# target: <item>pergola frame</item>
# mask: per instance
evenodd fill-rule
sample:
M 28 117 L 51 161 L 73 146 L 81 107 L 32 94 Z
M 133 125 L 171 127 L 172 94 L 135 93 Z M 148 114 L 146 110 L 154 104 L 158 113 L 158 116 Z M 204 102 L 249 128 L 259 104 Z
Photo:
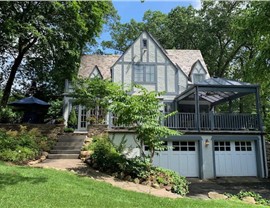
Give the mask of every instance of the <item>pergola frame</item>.
M 179 104 L 179 101 L 185 100 L 192 95 L 194 95 L 195 107 L 195 117 L 196 127 L 199 132 L 200 130 L 200 99 L 203 99 L 209 102 L 211 106 L 211 108 L 219 104 L 224 103 L 228 101 L 231 103 L 231 101 L 249 94 L 255 94 L 256 102 L 256 110 L 258 118 L 259 124 L 259 130 L 261 131 L 263 130 L 262 125 L 261 115 L 260 108 L 261 110 L 259 91 L 259 85 L 255 85 L 243 82 L 234 81 L 220 78 L 211 78 L 198 83 L 193 85 L 185 91 L 175 98 L 175 102 Z

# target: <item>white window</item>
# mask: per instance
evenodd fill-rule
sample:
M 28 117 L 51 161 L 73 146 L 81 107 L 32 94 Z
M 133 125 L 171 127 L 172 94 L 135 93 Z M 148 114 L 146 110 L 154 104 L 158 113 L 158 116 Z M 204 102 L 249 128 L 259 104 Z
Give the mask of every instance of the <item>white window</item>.
M 172 143 L 173 147 L 173 151 L 196 151 L 195 142 L 191 141 L 180 141 L 182 142 L 177 141 L 173 141 Z
M 215 151 L 231 151 L 231 149 L 230 142 L 228 141 L 219 141 L 221 142 L 215 141 L 214 144 Z
M 150 83 L 154 83 L 155 81 L 155 66 L 153 65 L 134 65 L 133 70 L 134 68 L 134 82 L 138 82 L 143 83 L 141 82 Z
M 205 80 L 205 74 L 193 74 L 193 83 L 197 83 L 202 81 Z

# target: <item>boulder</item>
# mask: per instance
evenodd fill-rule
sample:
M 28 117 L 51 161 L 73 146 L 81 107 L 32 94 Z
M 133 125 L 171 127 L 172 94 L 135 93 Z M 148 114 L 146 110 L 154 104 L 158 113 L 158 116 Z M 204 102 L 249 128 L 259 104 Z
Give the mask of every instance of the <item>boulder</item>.
M 135 184 L 139 184 L 140 182 L 141 181 L 137 178 L 135 178 L 134 181 Z
M 154 183 L 153 182 L 152 187 L 156 189 L 160 189 L 160 185 L 156 183 Z
M 249 196 L 242 198 L 242 201 L 250 204 L 256 204 L 256 202 L 254 198 L 250 196 Z
M 89 156 L 90 156 L 91 152 L 89 151 L 82 151 L 81 150 L 80 155 L 81 158 L 85 158 Z
M 44 153 L 43 151 L 41 155 L 47 157 L 49 153 L 44 151 Z
M 171 191 L 172 187 L 168 185 L 164 187 L 166 191 Z
M 44 162 L 42 161 L 46 160 L 46 156 L 42 155 L 40 158 L 40 162 Z
M 226 195 L 217 193 L 218 192 L 209 192 L 208 195 L 209 198 L 212 199 L 227 199 L 228 197 Z

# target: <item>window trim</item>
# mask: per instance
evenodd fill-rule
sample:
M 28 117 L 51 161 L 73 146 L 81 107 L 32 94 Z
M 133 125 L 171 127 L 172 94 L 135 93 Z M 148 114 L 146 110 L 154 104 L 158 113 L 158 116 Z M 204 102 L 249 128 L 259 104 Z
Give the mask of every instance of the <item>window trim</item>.
M 144 84 L 155 84 L 157 83 L 156 72 L 157 74 L 156 70 L 156 66 L 153 64 L 135 64 L 134 66 L 133 64 L 132 70 L 133 68 L 132 79 L 133 83 Z M 143 81 L 135 81 L 135 67 L 139 67 L 138 66 L 143 68 Z M 146 71 L 147 67 L 153 67 L 153 81 L 146 81 Z

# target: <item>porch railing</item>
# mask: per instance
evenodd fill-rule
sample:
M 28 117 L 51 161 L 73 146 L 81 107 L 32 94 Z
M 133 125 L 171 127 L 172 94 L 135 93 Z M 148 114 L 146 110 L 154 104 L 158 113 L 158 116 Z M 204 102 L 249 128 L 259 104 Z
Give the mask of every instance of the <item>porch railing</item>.
M 200 118 L 196 118 L 195 113 L 177 113 L 172 116 L 165 119 L 164 124 L 166 126 L 173 129 L 188 130 L 197 130 L 198 128 L 202 130 L 229 130 L 233 131 L 254 130 L 259 130 L 258 114 L 234 113 L 201 113 L 199 117 Z M 199 119 L 200 122 L 197 122 L 197 119 Z M 200 126 L 197 124 L 200 123 Z

